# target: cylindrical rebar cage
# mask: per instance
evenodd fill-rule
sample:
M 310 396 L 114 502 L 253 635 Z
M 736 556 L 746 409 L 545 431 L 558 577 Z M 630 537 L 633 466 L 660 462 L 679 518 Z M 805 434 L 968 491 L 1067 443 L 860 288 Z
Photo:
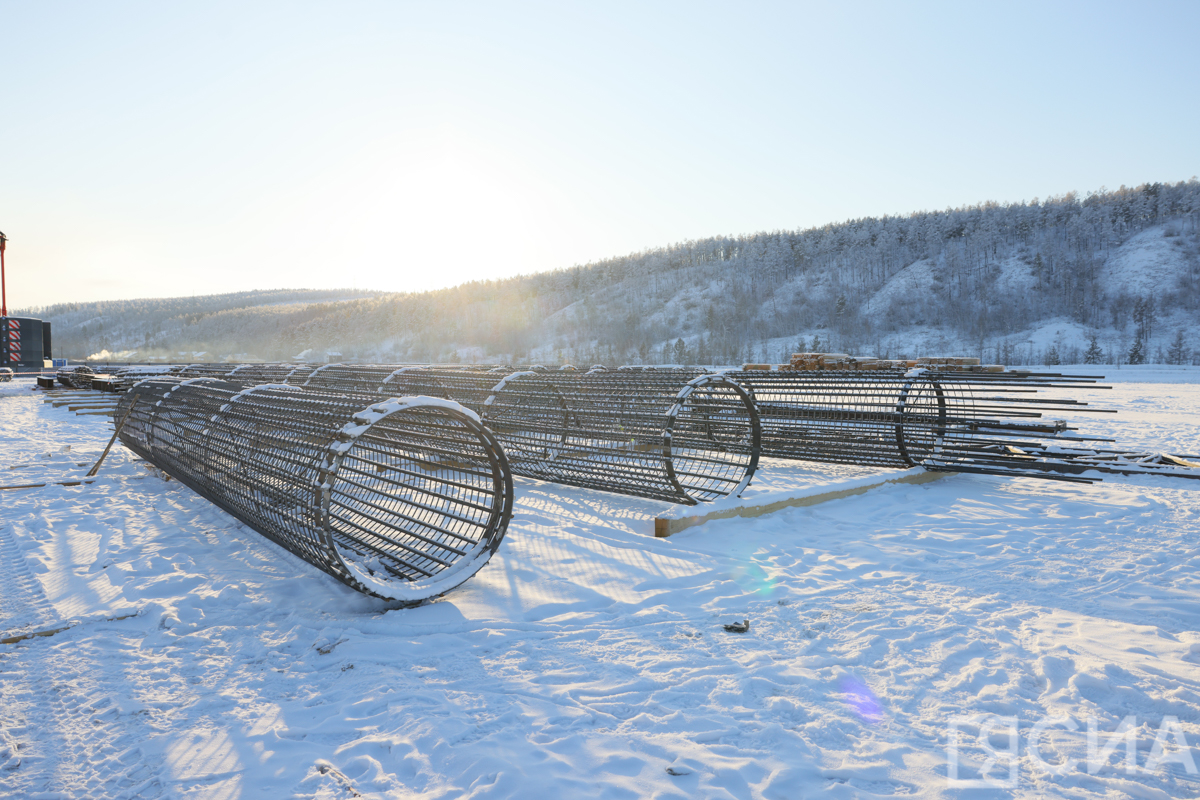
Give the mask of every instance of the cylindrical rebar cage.
M 504 447 L 514 474 L 543 480 L 688 504 L 739 494 L 751 480 L 758 462 L 759 422 L 750 397 L 740 386 L 715 375 L 692 381 L 678 374 L 584 373 L 576 370 L 529 370 L 507 374 L 494 368 L 364 367 L 340 366 L 315 371 L 304 384 L 308 388 L 364 390 L 374 385 L 379 393 L 417 394 L 449 398 L 479 412 Z
M 1079 480 L 1081 472 L 1124 472 L 1132 469 L 1167 474 L 1186 472 L 1178 457 L 1148 466 L 1143 454 L 1081 445 L 1089 438 L 1066 432 L 1076 430 L 1060 420 L 1043 418 L 1045 413 L 1064 407 L 1082 411 L 1089 404 L 1039 394 L 1040 390 L 1094 384 L 1096 377 L 1020 371 L 993 372 L 936 367 L 799 371 L 628 366 L 613 370 L 596 364 L 586 372 L 529 367 L 565 396 L 580 392 L 588 398 L 616 397 L 664 382 L 680 389 L 703 375 L 718 375 L 742 388 L 752 399 L 761 424 L 761 455 L 778 458 L 896 468 L 919 466 L 938 470 Z M 337 364 L 289 376 L 287 382 L 321 390 L 426 395 L 456 400 L 484 414 L 502 376 L 516 372 L 510 367 L 466 365 L 410 366 L 366 366 Z M 543 460 L 522 458 L 520 474 L 622 492 L 662 497 L 658 490 L 629 491 L 626 481 L 603 465 L 613 449 L 584 444 L 571 451 L 577 455 L 587 453 L 592 470 L 550 469 Z M 533 430 L 519 437 L 513 431 L 522 424 L 516 409 L 512 429 L 505 433 L 506 443 L 521 453 L 546 432 Z M 534 424 L 549 425 L 544 411 L 533 413 L 537 399 L 512 402 L 513 409 L 525 405 Z M 244 382 L 254 376 L 244 368 L 229 372 L 226 379 Z M 602 388 L 577 383 L 575 376 L 605 378 Z M 610 411 L 620 417 L 624 408 L 619 401 Z M 685 495 L 691 490 L 680 480 Z
M 946 387 L 934 378 L 922 376 L 906 377 L 900 373 L 817 372 L 796 374 L 748 371 L 732 373 L 727 376 L 753 393 L 763 425 L 763 453 L 772 457 L 899 468 L 920 464 L 931 454 L 948 446 L 951 438 L 965 434 L 958 422 L 975 418 L 972 394 L 967 386 Z
M 1088 403 L 1037 395 L 1039 390 L 1094 382 L 1092 378 L 1033 373 L 968 373 L 919 369 L 911 370 L 782 372 L 761 370 L 730 371 L 724 374 L 753 393 L 763 424 L 764 456 L 901 468 L 920 465 L 932 470 L 1022 475 L 1060 479 L 1078 470 L 1058 459 L 1033 458 L 1030 453 L 1045 450 L 1040 440 L 1054 439 L 1067 430 L 1064 422 L 1044 419 L 1044 413 L 1065 407 L 1083 411 Z
M 511 516 L 513 497 L 511 474 L 502 449 L 474 412 L 441 398 L 411 397 L 386 399 L 347 393 L 325 393 L 277 383 L 248 388 L 219 379 L 152 378 L 138 383 L 123 396 L 116 418 L 131 412 L 120 434 L 125 445 L 273 541 L 361 592 L 406 604 L 421 602 L 455 588 L 484 566 L 500 544 Z
M 630 381 L 621 376 L 571 372 L 529 372 L 511 374 L 494 387 L 481 416 L 504 446 L 515 473 L 543 480 L 689 504 L 740 494 L 752 478 L 758 462 L 759 422 L 751 399 L 740 387 L 719 377 L 706 376 L 689 383 L 671 379 Z

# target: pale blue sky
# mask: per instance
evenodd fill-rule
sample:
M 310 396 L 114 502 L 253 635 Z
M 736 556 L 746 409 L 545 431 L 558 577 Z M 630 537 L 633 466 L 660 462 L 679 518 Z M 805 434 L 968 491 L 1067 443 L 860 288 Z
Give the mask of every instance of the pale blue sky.
M 77 301 L 293 287 L 351 287 L 415 291 L 462 282 L 563 267 L 690 238 L 819 225 L 851 218 L 1190 178 L 1200 170 L 1200 3 L 604 3 L 0 2 L 0 228 L 9 236 L 9 307 Z

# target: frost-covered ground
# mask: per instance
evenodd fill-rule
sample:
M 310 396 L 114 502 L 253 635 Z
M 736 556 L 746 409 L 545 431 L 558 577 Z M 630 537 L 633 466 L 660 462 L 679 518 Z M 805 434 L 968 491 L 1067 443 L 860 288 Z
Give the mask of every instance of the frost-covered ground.
M 942 796 L 1191 797 L 1200 795 L 1200 751 L 1200 490 L 1161 479 L 1113 479 L 1091 486 L 961 475 L 752 519 L 711 522 L 662 541 L 650 537 L 650 519 L 664 505 L 518 479 L 514 522 L 496 559 L 461 589 L 425 608 L 393 611 L 350 590 L 263 539 L 176 482 L 167 482 L 118 446 L 93 486 L 0 492 L 0 634 L 77 624 L 55 635 L 0 646 L 0 796 L 19 798 L 554 797 L 673 798 Z M 4 485 L 81 475 L 98 455 L 111 431 L 98 417 L 74 417 L 17 383 L 0 386 L 0 468 Z M 1088 393 L 1121 414 L 1072 417 L 1124 444 L 1200 454 L 1200 371 L 1124 369 L 1111 390 Z M 958 781 L 976 779 L 989 751 L 1017 747 L 1015 763 L 999 758 L 989 779 L 1016 778 L 1016 788 L 972 788 L 953 782 L 948 744 L 958 740 Z M 1131 726 L 1132 769 L 1123 742 L 1112 738 L 1124 720 Z M 749 617 L 750 633 L 726 633 L 721 624 Z M 1098 731 L 1096 753 L 1088 765 L 1088 722 Z M 1036 723 L 1050 726 L 1030 750 Z

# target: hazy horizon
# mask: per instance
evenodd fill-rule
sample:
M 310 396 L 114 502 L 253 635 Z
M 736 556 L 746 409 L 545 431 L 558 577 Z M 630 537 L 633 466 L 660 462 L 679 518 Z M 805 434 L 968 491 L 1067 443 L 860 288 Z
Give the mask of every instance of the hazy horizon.
M 1200 8 L 1186 3 L 1013 5 L 978 9 L 935 3 L 917 7 L 673 4 L 564 8 L 548 4 L 424 6 L 362 2 L 349 4 L 273 3 L 165 7 L 150 3 L 26 5 L 0 3 L 5 33 L 0 82 L 6 98 L 1 136 L 0 229 L 8 235 L 8 296 L 11 309 L 110 299 L 180 297 L 280 288 L 419 291 L 563 268 L 692 239 L 807 228 L 854 219 L 1181 180 L 1200 174 L 1198 90 L 1180 77 L 1200 72 L 1200 55 L 1190 42 Z

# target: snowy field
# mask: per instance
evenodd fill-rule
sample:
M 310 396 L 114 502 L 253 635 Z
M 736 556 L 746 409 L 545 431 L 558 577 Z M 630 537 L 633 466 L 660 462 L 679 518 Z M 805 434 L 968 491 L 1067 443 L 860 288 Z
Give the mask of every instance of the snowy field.
M 261 537 L 173 480 L 169 482 L 118 445 L 94 485 L 0 492 L 0 636 L 72 626 L 54 635 L 0 645 L 0 796 L 10 798 L 572 798 L 1028 797 L 1183 798 L 1200 792 L 1200 482 L 1113 478 L 1092 486 L 970 476 L 877 489 L 866 495 L 759 517 L 706 523 L 664 540 L 649 535 L 663 504 L 517 479 L 517 513 L 496 559 L 461 589 L 426 607 L 399 611 L 357 594 Z M 1074 392 L 1119 415 L 1074 414 L 1085 430 L 1116 437 L 1119 445 L 1200 454 L 1200 369 L 1111 368 L 1113 389 Z M 80 477 L 101 452 L 112 426 L 47 405 L 22 382 L 0 385 L 0 467 L 5 485 Z M 723 623 L 750 618 L 749 633 L 728 633 Z

